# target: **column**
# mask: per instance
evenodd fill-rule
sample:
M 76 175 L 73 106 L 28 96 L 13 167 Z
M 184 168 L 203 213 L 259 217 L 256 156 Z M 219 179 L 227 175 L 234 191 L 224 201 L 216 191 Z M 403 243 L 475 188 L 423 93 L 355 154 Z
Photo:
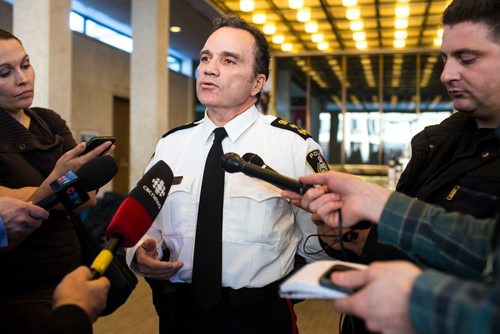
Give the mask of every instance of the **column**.
M 169 0 L 132 0 L 132 11 L 133 49 L 131 57 L 131 79 L 130 110 L 131 114 L 130 121 L 130 186 L 135 185 L 142 175 L 145 167 L 153 154 L 157 142 L 168 129 L 168 107 L 167 98 L 169 89 L 168 82 L 167 55 L 168 57 Z
M 69 16 L 71 9 L 71 0 L 15 0 L 13 7 L 13 32 L 22 42 L 28 54 L 36 73 L 34 106 L 49 108 L 55 111 L 71 126 L 72 41 L 72 35 L 69 25 Z

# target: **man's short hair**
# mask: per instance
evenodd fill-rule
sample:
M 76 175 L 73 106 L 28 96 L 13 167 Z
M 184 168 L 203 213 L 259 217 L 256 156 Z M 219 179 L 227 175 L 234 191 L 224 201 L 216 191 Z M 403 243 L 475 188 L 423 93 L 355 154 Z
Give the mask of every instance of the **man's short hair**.
M 500 43 L 500 0 L 453 0 L 451 4 L 445 9 L 442 19 L 443 25 L 453 25 L 465 22 L 484 23 L 490 27 L 491 38 L 498 43 Z
M 22 45 L 21 41 L 18 38 L 8 31 L 3 29 L 0 29 L 0 40 L 8 40 L 12 39 L 16 40 Z
M 251 25 L 245 20 L 237 16 L 226 16 L 214 19 L 212 32 L 224 27 L 228 27 L 247 31 L 254 37 L 256 45 L 254 67 L 254 75 L 265 74 L 266 80 L 269 78 L 270 52 L 269 46 L 264 34 L 257 28 Z M 260 100 L 261 92 L 257 96 L 258 100 Z

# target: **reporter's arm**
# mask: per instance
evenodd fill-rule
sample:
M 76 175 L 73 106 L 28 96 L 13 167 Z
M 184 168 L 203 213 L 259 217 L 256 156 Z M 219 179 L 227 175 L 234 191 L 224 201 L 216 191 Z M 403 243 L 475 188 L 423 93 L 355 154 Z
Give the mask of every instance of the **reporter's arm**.
M 411 255 L 446 272 L 469 278 L 479 278 L 485 265 L 485 260 L 490 248 L 490 242 L 494 229 L 494 219 L 488 219 L 483 220 L 456 213 L 448 213 L 440 208 L 409 197 L 399 193 L 393 193 L 389 199 L 382 214 L 378 228 L 380 242 L 386 243 L 397 247 Z
M 480 282 L 468 281 L 432 270 L 425 270 L 415 281 L 410 298 L 409 307 L 410 319 L 417 332 L 422 333 L 496 333 L 500 332 L 500 306 L 497 299 L 500 294 L 500 287 Z

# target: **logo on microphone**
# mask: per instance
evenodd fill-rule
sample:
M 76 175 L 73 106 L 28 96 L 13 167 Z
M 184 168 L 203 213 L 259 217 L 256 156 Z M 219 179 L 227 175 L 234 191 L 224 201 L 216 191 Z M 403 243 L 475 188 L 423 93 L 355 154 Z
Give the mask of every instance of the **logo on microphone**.
M 159 178 L 155 178 L 152 180 L 152 184 L 154 192 L 157 196 L 164 197 L 166 189 L 165 184 L 163 180 Z

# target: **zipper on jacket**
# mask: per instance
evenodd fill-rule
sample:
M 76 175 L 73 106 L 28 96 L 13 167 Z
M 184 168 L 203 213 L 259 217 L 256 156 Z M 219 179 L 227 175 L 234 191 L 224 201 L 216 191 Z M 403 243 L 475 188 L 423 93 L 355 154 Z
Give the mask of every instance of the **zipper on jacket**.
M 457 184 L 450 192 L 447 196 L 446 199 L 450 201 L 453 200 L 453 199 L 458 192 L 459 190 L 466 193 L 480 197 L 490 200 L 494 201 L 498 200 L 498 197 L 494 195 L 489 194 L 480 192 L 464 187 L 458 186 Z

